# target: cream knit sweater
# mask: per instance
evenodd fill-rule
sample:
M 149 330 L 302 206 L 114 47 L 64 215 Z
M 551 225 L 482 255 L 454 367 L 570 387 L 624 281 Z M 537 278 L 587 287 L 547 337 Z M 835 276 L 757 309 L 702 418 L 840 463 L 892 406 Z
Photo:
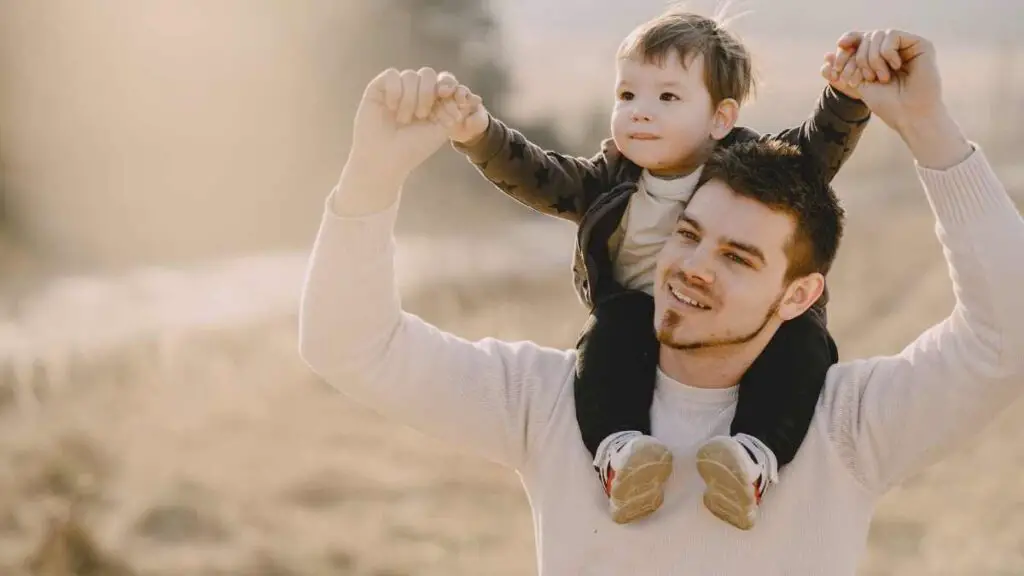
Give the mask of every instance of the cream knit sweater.
M 704 439 L 727 431 L 735 405 L 736 390 L 699 390 L 660 376 L 652 414 L 654 432 L 677 456 L 663 507 L 651 517 L 632 525 L 615 525 L 577 428 L 572 397 L 573 352 L 541 347 L 530 342 L 468 341 L 447 333 L 402 310 L 395 283 L 393 226 L 398 206 L 365 218 L 343 219 L 326 209 L 311 258 L 302 301 L 299 350 L 312 369 L 337 389 L 399 422 L 515 470 L 521 478 L 533 511 L 540 574 L 553 576 L 645 574 L 768 576 L 854 575 L 864 548 L 874 505 L 883 493 L 978 431 L 1024 391 L 1024 222 L 979 149 L 948 171 L 917 168 L 937 220 L 937 232 L 947 258 L 957 302 L 948 317 L 921 335 L 898 355 L 845 362 L 831 368 L 806 442 L 763 503 L 762 516 L 756 528 L 744 533 L 714 518 L 700 503 L 704 486 L 695 470 L 694 453 Z

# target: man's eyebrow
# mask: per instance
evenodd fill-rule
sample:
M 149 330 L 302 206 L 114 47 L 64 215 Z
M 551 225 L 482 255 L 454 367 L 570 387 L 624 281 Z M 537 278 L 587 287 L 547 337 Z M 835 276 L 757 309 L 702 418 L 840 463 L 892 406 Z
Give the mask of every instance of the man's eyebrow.
M 733 239 L 726 239 L 725 243 L 732 247 L 747 253 L 758 259 L 763 263 L 767 263 L 765 257 L 762 251 L 757 247 L 747 243 Z
M 684 222 L 688 224 L 699 232 L 701 232 L 703 229 L 699 222 L 693 218 L 689 216 L 684 212 L 679 215 L 678 222 Z
M 748 254 L 764 263 L 768 262 L 767 261 L 762 250 L 756 246 L 742 241 L 731 238 L 725 238 L 724 244 Z M 703 228 L 697 220 L 683 212 L 679 216 L 678 221 L 687 224 L 698 232 L 702 232 Z

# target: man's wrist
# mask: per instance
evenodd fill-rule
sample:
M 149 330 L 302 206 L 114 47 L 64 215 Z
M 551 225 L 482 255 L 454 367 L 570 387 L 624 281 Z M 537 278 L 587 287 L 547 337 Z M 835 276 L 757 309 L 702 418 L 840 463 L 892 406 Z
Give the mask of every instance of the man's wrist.
M 350 155 L 341 174 L 336 192 L 331 196 L 330 208 L 336 215 L 346 217 L 358 217 L 383 211 L 394 204 L 408 175 L 400 170 L 396 171 L 393 166 L 386 166 L 370 158 L 362 157 L 354 151 Z
M 940 107 L 927 113 L 907 119 L 898 125 L 898 132 L 921 167 L 937 170 L 944 170 L 959 164 L 973 153 L 973 148 L 958 125 L 945 107 Z

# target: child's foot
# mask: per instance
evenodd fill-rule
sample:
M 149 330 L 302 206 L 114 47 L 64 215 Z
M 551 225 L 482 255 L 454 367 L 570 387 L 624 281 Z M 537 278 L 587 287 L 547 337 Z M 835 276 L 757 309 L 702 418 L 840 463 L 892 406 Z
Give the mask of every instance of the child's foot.
M 750 436 L 739 434 L 733 437 L 721 436 L 712 438 L 697 452 L 697 468 L 707 486 L 703 499 L 705 506 L 717 517 L 743 530 L 752 528 L 757 519 L 760 502 L 769 485 L 777 482 L 777 467 L 774 454 L 762 442 Z
M 672 470 L 673 455 L 668 448 L 655 438 L 633 431 L 615 433 L 607 437 L 598 448 L 594 462 L 609 500 L 610 511 L 614 521 L 621 524 L 642 518 L 656 511 L 663 502 L 664 484 Z

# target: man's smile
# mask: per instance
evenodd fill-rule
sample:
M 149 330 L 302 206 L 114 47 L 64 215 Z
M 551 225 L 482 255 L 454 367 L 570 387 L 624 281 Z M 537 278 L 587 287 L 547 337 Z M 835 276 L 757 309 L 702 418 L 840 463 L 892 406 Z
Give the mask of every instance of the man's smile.
M 675 278 L 667 281 L 666 284 L 669 293 L 676 301 L 689 307 L 699 310 L 711 310 L 711 306 L 706 296 L 702 295 L 698 292 L 688 287 L 681 279 Z

